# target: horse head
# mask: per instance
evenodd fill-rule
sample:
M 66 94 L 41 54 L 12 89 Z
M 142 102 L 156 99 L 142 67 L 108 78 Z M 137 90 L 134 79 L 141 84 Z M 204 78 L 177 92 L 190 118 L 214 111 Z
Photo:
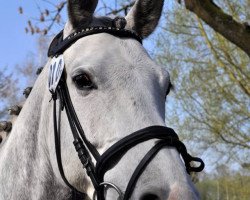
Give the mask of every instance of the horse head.
M 88 140 L 101 154 L 115 143 L 131 133 L 149 126 L 165 126 L 165 100 L 171 86 L 169 74 L 164 68 L 156 64 L 147 53 L 140 42 L 132 38 L 123 38 L 104 32 L 79 38 L 63 52 L 66 74 L 66 81 L 71 99 L 77 115 Z M 131 199 L 197 199 L 197 193 L 192 184 L 177 150 L 172 147 L 165 147 L 153 159 L 140 176 L 131 195 Z M 64 39 L 76 32 L 91 27 L 108 27 L 123 28 L 135 33 L 142 38 L 148 37 L 155 29 L 160 18 L 163 6 L 163 1 L 138 0 L 125 18 L 117 18 L 97 17 L 93 15 L 98 1 L 68 1 L 68 10 L 69 20 L 65 27 L 63 34 Z M 78 190 L 87 192 L 91 197 L 94 189 L 88 176 L 82 174 L 81 165 L 71 144 L 72 136 L 67 117 L 64 112 L 61 119 L 62 149 L 62 162 L 66 177 Z M 139 144 L 129 150 L 105 174 L 104 181 L 112 183 L 124 191 L 136 167 L 145 155 L 157 141 L 151 140 Z M 106 190 L 106 199 L 117 199 L 117 193 L 113 190 Z M 80 186 L 85 185 L 84 191 Z
M 8 139 L 1 149 L 0 163 L 0 185 L 6 185 L 0 188 L 0 199 L 35 199 L 68 199 L 67 195 L 71 189 L 92 197 L 96 190 L 98 199 L 115 200 L 113 199 L 150 200 L 198 199 L 199 196 L 186 171 L 186 160 L 191 158 L 173 130 L 165 127 L 165 102 L 171 86 L 169 73 L 165 69 L 154 62 L 141 44 L 141 40 L 147 37 L 155 30 L 161 15 L 164 1 L 137 0 L 125 18 L 94 17 L 94 12 L 97 5 L 97 0 L 68 0 L 68 14 L 69 20 L 66 24 L 64 30 L 53 40 L 49 52 L 50 59 L 36 82 L 18 118 Z M 49 75 L 50 85 L 55 86 L 50 93 L 47 84 Z M 13 185 L 18 188 L 15 192 L 10 192 Z M 80 160 L 71 141 L 74 141 Z M 93 148 L 95 153 L 84 151 Z M 88 162 L 83 162 L 85 154 Z M 82 164 L 88 169 L 83 171 Z M 82 138 L 86 143 L 79 143 Z M 25 183 L 27 187 L 19 187 Z M 57 70 L 54 75 L 54 65 Z

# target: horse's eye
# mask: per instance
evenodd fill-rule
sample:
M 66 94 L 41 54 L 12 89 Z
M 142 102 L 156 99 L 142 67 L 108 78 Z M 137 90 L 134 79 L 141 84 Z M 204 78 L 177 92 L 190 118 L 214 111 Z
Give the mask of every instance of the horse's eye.
M 84 73 L 79 75 L 78 75 L 74 77 L 73 76 L 73 81 L 77 87 L 78 89 L 85 90 L 83 89 L 89 90 L 94 88 L 94 84 L 88 74 Z

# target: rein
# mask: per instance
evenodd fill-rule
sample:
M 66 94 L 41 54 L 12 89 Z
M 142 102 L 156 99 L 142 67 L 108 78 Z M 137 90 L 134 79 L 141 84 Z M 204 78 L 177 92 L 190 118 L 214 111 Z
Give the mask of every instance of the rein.
M 194 172 L 201 172 L 204 168 L 204 162 L 199 158 L 190 156 L 184 144 L 179 140 L 178 136 L 173 129 L 161 126 L 152 126 L 137 131 L 125 137 L 113 145 L 101 155 L 100 155 L 95 147 L 87 139 L 77 116 L 73 105 L 70 96 L 65 78 L 64 69 L 64 63 L 62 55 L 60 55 L 76 41 L 80 38 L 90 35 L 101 33 L 108 33 L 118 37 L 132 38 L 142 42 L 141 38 L 135 33 L 129 30 L 113 28 L 114 27 L 92 27 L 73 33 L 63 40 L 63 32 L 61 31 L 52 42 L 47 55 L 54 57 L 50 68 L 49 85 L 49 89 L 52 94 L 52 98 L 54 102 L 53 114 L 54 124 L 55 147 L 58 166 L 61 176 L 66 185 L 71 189 L 71 194 L 72 200 L 77 200 L 84 199 L 87 195 L 77 190 L 74 186 L 72 186 L 65 176 L 63 169 L 61 157 L 60 132 L 61 111 L 65 110 L 74 139 L 73 143 L 83 167 L 90 178 L 95 190 L 94 199 L 105 200 L 105 189 L 112 188 L 118 192 L 119 196 L 118 200 L 128 200 L 133 192 L 135 186 L 140 176 L 151 161 L 161 149 L 167 146 L 170 147 L 175 147 L 182 157 L 186 167 L 187 173 Z M 147 153 L 136 168 L 130 180 L 124 193 L 115 185 L 112 183 L 104 182 L 104 176 L 107 171 L 114 167 L 128 150 L 141 143 L 153 139 L 158 139 L 157 143 Z M 194 161 L 201 164 L 197 167 L 192 167 L 190 163 Z M 92 161 L 91 154 L 96 161 L 96 166 Z M 57 112 L 57 100 L 59 103 L 59 108 Z

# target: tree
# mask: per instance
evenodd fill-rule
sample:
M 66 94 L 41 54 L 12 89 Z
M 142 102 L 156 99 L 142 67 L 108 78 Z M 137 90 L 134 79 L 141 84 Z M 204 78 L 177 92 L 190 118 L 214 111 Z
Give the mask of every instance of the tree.
M 7 68 L 4 68 L 0 69 L 0 97 L 1 95 L 0 104 L 0 119 L 6 119 L 7 117 L 7 105 L 16 103 L 18 99 L 17 93 L 18 89 L 17 85 L 15 84 L 16 80 L 13 78 L 13 74 L 9 74 L 5 71 L 7 71 Z
M 248 176 L 242 176 L 242 175 L 238 173 L 234 173 L 234 174 L 231 173 L 225 176 L 223 175 L 217 175 L 217 177 L 207 177 L 203 180 L 197 184 L 200 194 L 202 200 L 208 200 L 227 199 L 225 200 L 236 199 L 245 200 L 249 199 L 250 193 L 249 189 L 250 185 L 250 177 Z
M 233 18 L 235 13 L 231 13 L 231 15 L 226 14 L 217 4 L 215 4 L 213 0 L 184 0 L 185 5 L 187 9 L 194 13 L 201 19 L 205 22 L 217 32 L 224 36 L 228 40 L 235 44 L 240 48 L 250 57 L 250 47 L 248 44 L 250 40 L 250 25 L 246 22 L 240 23 L 239 20 Z M 228 5 L 230 10 L 237 12 L 233 6 L 233 1 L 227 1 L 229 0 L 223 2 Z M 250 2 L 248 1 L 241 0 L 237 3 L 244 5 L 248 7 L 250 6 Z M 178 1 L 181 2 L 181 0 Z
M 234 44 L 240 48 L 250 57 L 250 48 L 247 41 L 250 41 L 250 29 L 249 20 L 249 11 L 246 12 L 246 17 L 242 19 L 236 19 L 234 13 L 227 14 L 224 10 L 221 9 L 222 5 L 222 3 L 220 8 L 213 0 L 183 0 L 185 6 L 188 10 L 194 13 L 202 20 L 206 23 L 212 28 Z M 38 5 L 37 6 L 39 10 L 39 17 L 34 20 L 36 22 L 40 22 L 40 24 L 34 26 L 31 20 L 28 20 L 28 26 L 25 28 L 26 32 L 47 34 L 52 28 L 56 24 L 60 24 L 60 25 L 64 23 L 61 16 L 61 13 L 66 5 L 67 1 L 63 0 L 56 4 L 52 3 L 52 1 L 45 1 L 48 3 L 47 7 L 43 9 Z M 114 14 L 118 14 L 123 12 L 126 14 L 128 10 L 135 2 L 130 0 L 123 1 L 119 1 L 115 0 L 108 4 L 107 5 L 106 1 L 102 1 L 102 9 L 106 15 Z M 240 0 L 239 3 L 249 7 L 250 3 L 249 1 Z M 18 13 L 23 14 L 23 9 L 21 6 Z M 228 0 L 225 2 L 230 6 L 230 1 Z M 230 7 L 231 11 L 234 12 L 234 7 Z M 181 5 L 182 0 L 177 0 Z M 39 26 L 42 24 L 43 29 Z
M 167 121 L 175 126 L 181 132 L 189 131 L 183 136 L 197 144 L 204 150 L 212 150 L 217 157 L 217 161 L 225 162 L 234 160 L 241 164 L 245 162 L 249 163 L 250 143 L 250 128 L 249 124 L 250 114 L 249 100 L 250 94 L 250 72 L 249 57 L 239 48 L 231 43 L 204 23 L 199 17 L 191 14 L 186 10 L 175 3 L 172 8 L 166 12 L 167 17 L 166 24 L 162 27 L 164 31 L 159 38 L 159 47 L 161 51 L 158 58 L 161 63 L 166 64 L 171 72 L 171 77 L 176 89 L 174 96 L 170 101 L 174 102 L 167 109 Z M 249 1 L 236 1 L 232 3 L 226 0 L 220 1 L 226 11 L 237 19 L 245 18 Z
M 31 17 L 31 18 L 27 20 L 27 25 L 25 28 L 26 33 L 48 35 L 46 34 L 50 33 L 55 26 L 62 28 L 65 23 L 65 19 L 63 17 L 67 3 L 67 1 L 65 0 L 60 1 L 57 3 L 52 2 L 54 1 L 47 0 L 49 1 L 44 1 L 44 2 L 37 5 L 38 11 L 38 16 L 34 17 Z M 110 15 L 124 14 L 126 15 L 128 11 L 129 8 L 133 6 L 134 2 L 134 1 L 129 0 L 123 1 L 112 0 L 114 1 L 101 1 L 100 4 L 98 11 L 97 9 L 97 14 Z M 24 10 L 26 10 L 22 7 L 18 7 L 20 8 L 18 9 L 20 14 L 24 14 Z
M 10 117 L 7 110 L 16 104 L 20 104 L 24 101 L 23 92 L 25 87 L 32 86 L 36 79 L 37 70 L 44 65 L 47 59 L 46 55 L 48 44 L 48 38 L 42 36 L 38 38 L 37 44 L 38 48 L 35 54 L 30 53 L 24 63 L 15 66 L 15 71 L 10 72 L 7 67 L 0 69 L 0 98 L 1 96 L 0 103 L 0 120 L 6 120 L 10 119 Z

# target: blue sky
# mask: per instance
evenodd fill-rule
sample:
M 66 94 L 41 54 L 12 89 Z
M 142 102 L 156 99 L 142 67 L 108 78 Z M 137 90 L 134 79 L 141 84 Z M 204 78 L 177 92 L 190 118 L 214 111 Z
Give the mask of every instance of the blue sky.
M 38 10 L 36 2 L 43 6 L 49 6 L 42 1 L 34 0 L 30 1 L 24 0 L 12 0 L 6 1 L 2 0 L 0 3 L 0 24 L 2 25 L 0 33 L 0 45 L 1 43 L 0 52 L 1 57 L 0 62 L 0 68 L 6 67 L 12 71 L 13 71 L 15 66 L 19 63 L 23 63 L 31 53 L 35 53 L 37 46 L 38 35 L 25 34 L 25 28 L 27 21 L 30 17 L 36 17 L 38 14 Z M 144 44 L 147 48 L 152 50 L 152 41 L 154 37 L 150 37 Z M 22 6 L 24 10 L 24 14 L 22 15 L 19 14 L 18 11 L 19 6 Z
M 36 37 L 30 35 L 25 33 L 24 29 L 26 24 L 27 17 L 23 16 L 18 13 L 18 7 L 23 4 L 24 4 L 25 0 L 11 0 L 9 1 L 1 1 L 0 6 L 0 23 L 2 27 L 0 33 L 0 45 L 1 43 L 0 52 L 1 57 L 0 62 L 0 68 L 4 67 L 8 67 L 10 68 L 14 67 L 18 63 L 23 62 L 28 53 L 34 51 L 36 44 Z M 36 10 L 36 5 L 31 2 L 25 4 L 25 9 L 29 15 L 35 14 Z

